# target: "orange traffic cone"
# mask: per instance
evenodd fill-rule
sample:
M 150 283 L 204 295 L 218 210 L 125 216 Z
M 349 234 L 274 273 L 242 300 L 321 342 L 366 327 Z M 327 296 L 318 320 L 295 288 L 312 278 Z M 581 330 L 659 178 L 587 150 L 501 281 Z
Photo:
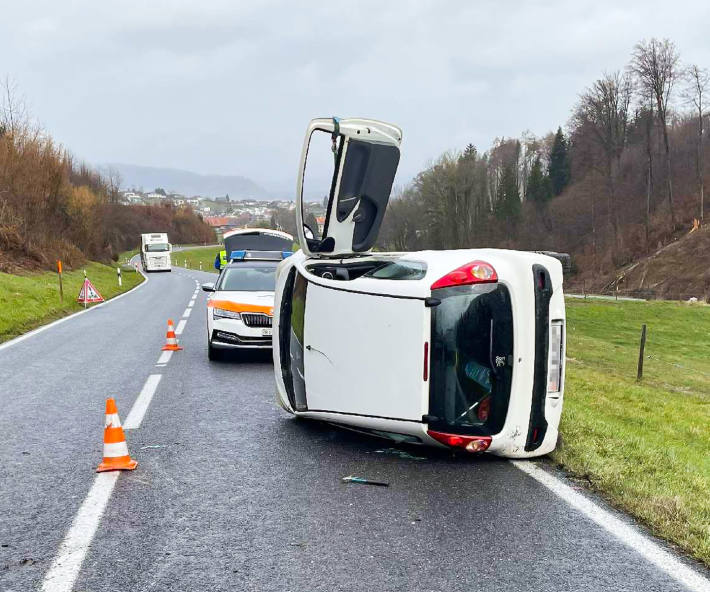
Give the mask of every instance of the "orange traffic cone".
M 166 343 L 161 350 L 166 351 L 173 351 L 182 350 L 183 348 L 178 345 L 178 341 L 175 334 L 174 327 L 172 319 L 168 319 L 168 327 L 166 335 Z
M 116 404 L 114 398 L 110 398 L 106 400 L 103 460 L 97 468 L 97 472 L 120 470 L 131 470 L 135 469 L 138 463 L 130 457 L 125 437 L 118 414 Z

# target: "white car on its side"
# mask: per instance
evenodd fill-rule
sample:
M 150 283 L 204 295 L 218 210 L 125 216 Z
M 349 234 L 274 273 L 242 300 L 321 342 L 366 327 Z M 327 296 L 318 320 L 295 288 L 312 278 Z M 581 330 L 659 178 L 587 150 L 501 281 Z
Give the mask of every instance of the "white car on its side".
M 292 414 L 327 421 L 399 441 L 434 445 L 517 458 L 540 456 L 556 447 L 564 387 L 565 311 L 560 260 L 546 254 L 492 249 L 475 249 L 402 253 L 371 253 L 386 208 L 399 157 L 401 131 L 396 126 L 363 119 L 315 119 L 308 127 L 299 174 L 297 213 L 301 250 L 281 263 L 277 271 L 274 325 L 274 362 L 279 403 Z M 314 137 L 324 136 L 335 153 L 323 235 L 312 238 L 313 228 L 304 228 L 304 176 L 316 149 Z
M 230 262 L 222 269 L 216 283 L 207 283 L 202 285 L 203 290 L 210 293 L 207 302 L 207 318 L 208 356 L 210 360 L 218 359 L 223 350 L 254 349 L 270 349 L 272 345 L 272 325 L 274 298 L 275 274 L 276 269 L 281 260 L 290 253 L 266 251 L 241 251 L 232 253 Z

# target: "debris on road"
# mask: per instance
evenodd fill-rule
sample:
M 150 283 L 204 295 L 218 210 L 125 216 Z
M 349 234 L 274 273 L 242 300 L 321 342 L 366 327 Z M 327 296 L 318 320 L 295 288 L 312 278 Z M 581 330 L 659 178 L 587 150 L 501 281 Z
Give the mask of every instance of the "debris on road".
M 342 481 L 346 483 L 354 483 L 372 485 L 377 486 L 388 487 L 389 483 L 385 482 L 381 482 L 369 480 L 364 478 L 350 475 L 342 478 Z
M 167 446 L 163 445 L 146 445 L 141 447 L 141 450 L 148 449 L 157 449 L 164 448 Z
M 385 449 L 378 449 L 373 452 L 376 453 L 389 455 L 396 456 L 402 459 L 422 461 L 420 460 L 428 460 L 427 457 L 415 456 L 403 450 L 395 448 L 387 448 Z

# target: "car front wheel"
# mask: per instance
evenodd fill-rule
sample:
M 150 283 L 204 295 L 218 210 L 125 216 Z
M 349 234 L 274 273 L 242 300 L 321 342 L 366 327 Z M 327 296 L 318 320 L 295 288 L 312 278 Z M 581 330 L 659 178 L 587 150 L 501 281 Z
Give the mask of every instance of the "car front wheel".
M 212 346 L 212 345 L 208 340 L 208 359 L 211 361 L 217 361 L 221 359 L 221 351 L 218 349 Z

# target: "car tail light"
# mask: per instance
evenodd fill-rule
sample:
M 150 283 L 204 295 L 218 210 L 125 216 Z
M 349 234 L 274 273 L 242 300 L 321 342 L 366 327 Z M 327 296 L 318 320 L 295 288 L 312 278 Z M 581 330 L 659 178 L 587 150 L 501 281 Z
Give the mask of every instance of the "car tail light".
M 548 393 L 560 393 L 562 384 L 563 326 L 562 321 L 555 321 L 551 323 L 550 332 L 550 346 L 548 376 L 548 385 L 547 389 Z
M 450 272 L 435 282 L 431 287 L 432 290 L 446 287 L 466 285 L 481 283 L 493 283 L 498 281 L 497 273 L 491 265 L 482 261 L 473 261 L 462 266 Z
M 486 451 L 491 443 L 492 439 L 488 436 L 469 436 L 450 434 L 428 430 L 427 432 L 429 436 L 446 445 L 456 448 L 461 448 L 473 453 Z

